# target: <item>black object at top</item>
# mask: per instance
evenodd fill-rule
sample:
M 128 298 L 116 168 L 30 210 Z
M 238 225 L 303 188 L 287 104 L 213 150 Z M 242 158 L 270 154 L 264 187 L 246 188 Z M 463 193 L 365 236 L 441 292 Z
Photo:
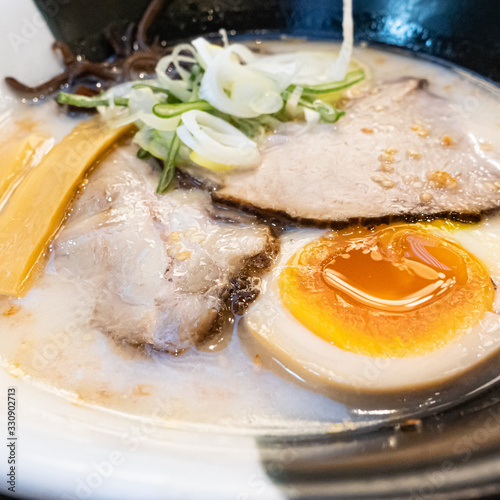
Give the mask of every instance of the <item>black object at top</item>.
M 354 0 L 355 40 L 388 44 L 439 57 L 474 71 L 495 81 L 500 82 L 500 8 L 495 0 Z M 337 39 L 341 36 L 342 0 L 237 0 L 165 0 L 149 31 L 149 43 L 156 36 L 170 43 L 197 35 L 216 32 L 221 27 L 239 34 L 262 30 L 312 38 Z M 123 34 L 129 22 L 138 23 L 150 0 L 35 0 L 57 39 L 67 43 L 74 53 L 79 53 L 94 61 L 103 60 L 113 52 L 103 33 L 111 26 Z

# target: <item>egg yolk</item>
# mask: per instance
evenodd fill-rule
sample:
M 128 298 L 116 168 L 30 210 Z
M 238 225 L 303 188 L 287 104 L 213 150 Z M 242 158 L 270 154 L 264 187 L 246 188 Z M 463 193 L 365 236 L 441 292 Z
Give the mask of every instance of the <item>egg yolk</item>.
M 318 336 L 344 350 L 375 357 L 401 357 L 425 354 L 453 340 L 479 321 L 486 311 L 491 309 L 494 298 L 494 289 L 488 272 L 477 259 L 458 244 L 432 234 L 421 225 L 408 225 L 402 224 L 382 227 L 371 231 L 365 228 L 356 228 L 332 234 L 309 244 L 294 254 L 279 276 L 279 285 L 282 301 L 288 309 L 301 323 Z

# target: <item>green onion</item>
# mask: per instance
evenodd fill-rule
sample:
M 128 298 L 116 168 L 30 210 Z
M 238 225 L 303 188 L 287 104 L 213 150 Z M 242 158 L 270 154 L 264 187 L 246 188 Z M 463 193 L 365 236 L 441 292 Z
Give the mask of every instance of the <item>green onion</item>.
M 211 118 L 217 117 L 239 129 L 246 136 L 257 142 L 263 139 L 265 134 L 278 128 L 280 123 L 300 117 L 305 110 L 310 109 L 319 114 L 319 122 L 334 123 L 346 113 L 331 104 L 338 97 L 327 95 L 345 89 L 365 79 L 365 73 L 361 68 L 347 73 L 343 80 L 307 86 L 291 84 L 280 94 L 284 105 L 278 110 L 269 108 L 270 113 L 250 118 L 242 118 L 228 114 L 217 109 L 206 100 L 200 99 L 199 94 L 205 70 L 197 61 L 196 49 L 189 49 L 194 56 L 179 56 L 182 51 L 187 49 L 180 47 L 176 52 L 161 59 L 158 67 L 162 69 L 158 74 L 158 80 L 144 80 L 133 84 L 131 88 L 136 90 L 149 89 L 143 93 L 146 100 L 140 101 L 141 93 L 137 97 L 138 112 L 135 116 L 129 108 L 129 116 L 137 121 L 139 129 L 134 137 L 134 142 L 140 147 L 136 157 L 143 159 L 153 156 L 162 162 L 164 166 L 157 188 L 157 193 L 164 194 L 171 186 L 175 177 L 175 166 L 180 156 L 184 156 L 184 148 L 177 134 L 173 129 L 181 124 L 183 114 L 193 110 L 208 112 Z M 128 107 L 131 103 L 127 97 L 106 97 L 106 92 L 94 97 L 59 92 L 58 103 L 87 108 L 115 105 L 119 107 Z M 180 80 L 167 71 L 173 65 L 177 71 Z M 231 90 L 225 87 L 221 90 L 231 97 Z M 163 71 L 167 72 L 162 79 Z
M 152 154 L 142 148 L 139 148 L 136 155 L 138 159 L 146 159 L 150 157 L 151 155 Z
M 161 87 L 151 85 L 143 83 L 138 83 L 131 87 L 134 89 L 140 89 L 147 88 L 153 91 L 153 92 L 160 93 L 167 95 L 167 102 L 173 104 L 177 103 L 181 103 L 182 101 L 180 100 L 168 91 L 168 90 Z
M 161 87 L 155 86 L 148 84 L 143 83 L 139 83 L 132 86 L 133 89 L 142 89 L 146 88 L 150 89 L 154 92 L 163 93 L 169 95 L 170 95 L 167 89 L 165 89 Z
M 318 99 L 313 101 L 309 98 L 305 97 L 301 97 L 298 104 L 302 106 L 318 112 L 320 115 L 322 121 L 326 123 L 335 123 L 341 117 L 345 115 L 345 111 L 341 110 L 330 104 L 328 104 Z
M 326 94 L 338 91 L 343 90 L 361 81 L 365 78 L 364 70 L 360 69 L 348 73 L 344 79 L 339 81 L 307 86 L 302 86 L 302 96 L 314 97 L 315 95 Z M 282 94 L 282 96 L 285 101 L 289 99 L 296 86 L 297 85 L 290 85 Z
M 360 69 L 347 73 L 345 78 L 340 81 L 321 84 L 315 85 L 305 86 L 304 85 L 302 95 L 314 94 L 312 95 L 324 94 L 338 91 L 343 90 L 363 80 L 365 77 L 364 71 Z
M 264 116 L 257 118 L 251 118 L 247 119 L 232 117 L 227 116 L 229 118 L 225 121 L 229 121 L 233 124 L 242 132 L 248 137 L 252 139 L 263 136 L 268 128 L 268 121 L 263 118 L 266 118 L 265 114 Z
M 110 106 L 110 100 L 104 97 L 104 93 L 97 96 L 91 97 L 80 95 L 60 92 L 58 96 L 58 102 L 62 104 L 66 104 L 74 106 L 79 107 L 91 108 L 101 106 Z M 113 101 L 116 106 L 120 106 L 127 107 L 129 102 L 128 98 L 120 97 L 115 97 Z
M 200 82 L 203 75 L 205 71 L 200 66 L 196 65 L 194 65 L 191 70 L 191 74 L 190 75 L 189 80 L 195 85 Z
M 198 97 L 201 80 L 204 74 L 204 70 L 198 65 L 194 65 L 191 70 L 189 81 L 191 82 L 192 86 L 192 91 L 191 96 L 189 100 L 192 102 L 199 100 L 199 97 Z
M 146 152 L 155 157 L 161 160 L 165 160 L 168 156 L 168 151 L 173 138 L 174 133 L 162 131 L 146 126 L 141 128 L 134 137 L 134 141 Z
M 162 194 L 166 193 L 171 185 L 174 179 L 176 158 L 180 148 L 181 142 L 176 132 L 174 136 L 169 148 L 168 152 L 168 156 L 164 162 L 164 168 L 157 187 L 157 193 Z
M 161 118 L 170 118 L 181 115 L 186 112 L 194 109 L 204 111 L 209 111 L 214 109 L 207 101 L 203 100 L 197 100 L 191 102 L 175 104 L 162 103 L 156 104 L 153 108 L 153 113 L 157 116 Z

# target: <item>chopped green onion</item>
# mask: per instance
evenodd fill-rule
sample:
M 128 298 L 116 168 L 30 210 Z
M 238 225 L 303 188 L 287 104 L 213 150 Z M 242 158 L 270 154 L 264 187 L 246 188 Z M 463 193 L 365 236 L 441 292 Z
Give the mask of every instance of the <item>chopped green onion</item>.
M 160 87 L 148 84 L 143 83 L 139 83 L 132 86 L 133 89 L 139 89 L 148 88 L 155 92 L 163 93 L 167 95 L 171 95 L 170 94 L 167 89 Z
M 330 93 L 343 90 L 361 81 L 365 78 L 364 70 L 360 69 L 348 73 L 344 79 L 336 82 L 330 82 L 316 85 L 302 86 L 302 96 L 307 96 L 311 97 L 317 95 Z M 296 87 L 296 85 L 290 85 L 282 94 L 283 99 L 288 100 Z
M 200 84 L 205 71 L 199 65 L 194 65 L 191 70 L 190 78 L 189 79 L 192 85 L 192 90 L 190 100 L 188 101 L 193 102 L 199 100 L 199 94 Z
M 191 70 L 191 71 L 189 79 L 193 84 L 199 83 L 205 71 L 198 65 L 194 65 Z
M 228 116 L 227 120 L 234 124 L 236 127 L 248 137 L 252 139 L 254 138 L 261 137 L 268 130 L 269 126 L 269 122 L 265 118 L 265 114 L 263 117 L 257 118 L 251 118 L 247 119 L 232 117 Z
M 195 109 L 203 111 L 208 111 L 214 109 L 207 101 L 203 100 L 198 100 L 190 102 L 175 104 L 162 103 L 156 104 L 153 108 L 153 113 L 157 116 L 161 118 L 171 118 L 182 114 L 188 111 Z
M 161 160 L 165 160 L 168 156 L 168 151 L 173 138 L 173 132 L 160 131 L 151 127 L 144 126 L 138 131 L 134 137 L 134 142 L 138 144 L 142 150 Z
M 302 95 L 314 94 L 314 95 L 330 93 L 338 91 L 343 90 L 363 80 L 365 77 L 364 71 L 360 69 L 347 73 L 346 77 L 342 81 L 306 86 L 304 85 Z
M 66 104 L 74 106 L 79 107 L 91 108 L 101 106 L 110 106 L 110 100 L 102 94 L 92 97 L 62 92 L 60 92 L 58 96 L 58 102 L 62 104 Z M 125 107 L 128 106 L 129 100 L 128 98 L 120 97 L 116 97 L 112 100 L 116 106 L 121 106 Z
M 146 159 L 150 157 L 151 155 L 152 154 L 142 148 L 139 148 L 136 155 L 138 159 Z
M 157 188 L 157 193 L 162 194 L 166 193 L 171 185 L 174 179 L 176 158 L 180 148 L 181 142 L 176 132 L 174 136 L 169 148 L 168 155 L 164 163 L 164 168 L 159 180 Z
M 246 119 L 234 118 L 231 120 L 237 128 L 244 133 L 247 137 L 252 138 L 258 136 L 261 132 L 264 127 L 257 119 Z
M 299 101 L 299 105 L 318 112 L 323 122 L 328 123 L 335 123 L 341 117 L 345 115 L 345 111 L 341 110 L 330 104 L 328 104 L 319 99 L 312 101 L 306 97 L 302 97 Z
M 171 104 L 179 103 L 183 102 L 170 93 L 167 89 L 160 87 L 148 84 L 142 83 L 138 83 L 140 84 L 136 84 L 131 88 L 135 89 L 139 89 L 148 88 L 154 92 L 164 94 L 168 96 L 167 98 L 167 102 Z
M 156 79 L 130 83 L 125 88 L 129 97 L 114 97 L 110 92 L 91 97 L 60 92 L 58 98 L 59 103 L 88 108 L 102 107 L 127 107 L 128 113 L 107 114 L 116 127 L 118 123 L 136 123 L 138 128 L 133 140 L 140 147 L 136 157 L 143 159 L 152 156 L 162 161 L 164 166 L 157 189 L 157 193 L 165 193 L 171 186 L 175 177 L 175 165 L 180 156 L 184 157 L 186 148 L 207 161 L 233 166 L 257 164 L 260 158 L 256 143 L 264 139 L 265 134 L 278 128 L 281 122 L 304 118 L 310 125 L 319 122 L 333 123 L 346 113 L 333 105 L 338 96 L 334 93 L 345 89 L 363 80 L 366 75 L 361 68 L 345 74 L 345 68 L 331 67 L 328 71 L 324 68 L 309 81 L 318 83 L 328 74 L 332 78 L 346 76 L 341 80 L 318 84 L 301 85 L 294 83 L 285 88 L 288 82 L 301 82 L 303 78 L 287 78 L 287 83 L 279 76 L 280 64 L 267 74 L 251 68 L 249 51 L 242 46 L 216 48 L 200 38 L 191 45 L 183 44 L 177 45 L 170 54 L 160 59 L 156 67 Z M 227 58 L 211 57 L 226 51 Z M 200 52 L 200 48 L 206 51 L 205 57 Z M 300 65 L 295 76 L 300 76 Z M 249 101 L 256 100 L 254 107 Z M 306 67 L 308 61 L 302 58 Z M 252 146 L 243 147 L 242 143 Z

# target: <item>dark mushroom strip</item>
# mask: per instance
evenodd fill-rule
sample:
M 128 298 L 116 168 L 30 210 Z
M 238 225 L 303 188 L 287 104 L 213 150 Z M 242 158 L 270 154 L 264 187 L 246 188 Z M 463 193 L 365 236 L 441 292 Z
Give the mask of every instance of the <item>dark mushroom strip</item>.
M 39 85 L 31 87 L 10 76 L 5 79 L 7 85 L 21 97 L 25 99 L 36 100 L 45 98 L 64 88 L 68 90 L 84 85 L 88 87 L 89 79 L 95 82 L 100 90 L 104 90 L 115 84 L 130 80 L 136 72 L 146 75 L 152 74 L 159 59 L 170 51 L 156 42 L 149 46 L 146 40 L 148 31 L 154 19 L 163 7 L 165 0 L 153 0 L 147 9 L 137 27 L 132 24 L 128 26 L 125 37 L 121 37 L 112 31 L 105 32 L 105 36 L 113 48 L 114 54 L 109 60 L 102 62 L 93 62 L 72 53 L 69 47 L 61 41 L 54 42 L 53 50 L 61 54 L 64 71 L 58 75 Z

